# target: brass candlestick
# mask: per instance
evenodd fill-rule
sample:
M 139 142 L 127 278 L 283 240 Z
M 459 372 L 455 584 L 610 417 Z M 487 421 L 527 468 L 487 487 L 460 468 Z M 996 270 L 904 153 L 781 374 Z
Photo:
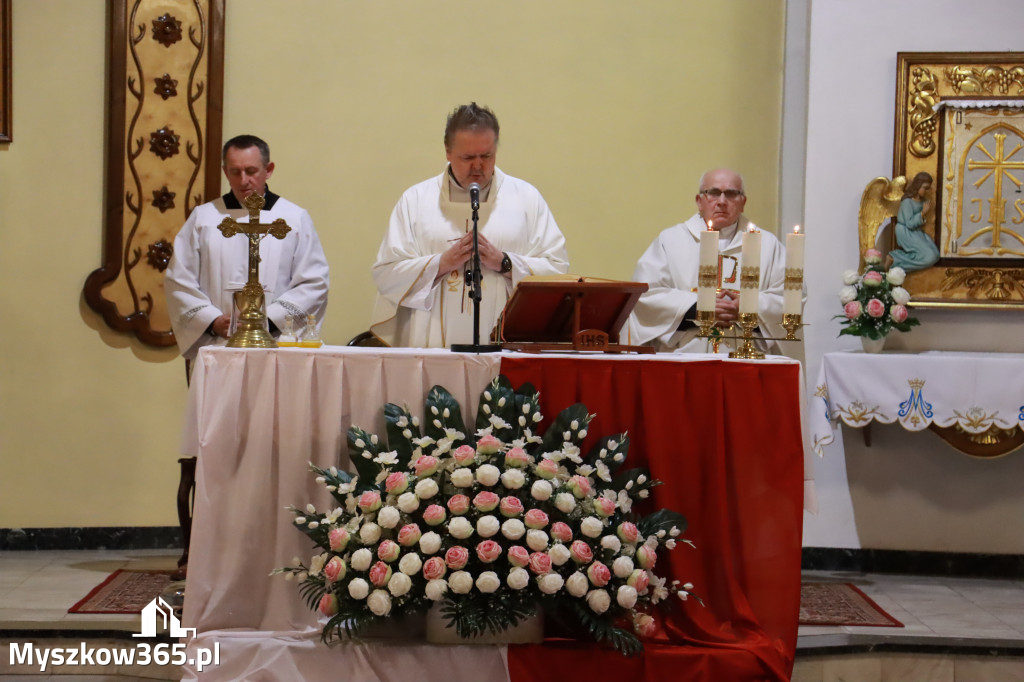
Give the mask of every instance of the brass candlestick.
M 729 358 L 750 359 L 763 359 L 766 355 L 754 347 L 753 342 L 753 331 L 757 325 L 757 313 L 739 313 L 739 323 L 742 329 L 742 345 L 735 351 L 729 353 Z
M 803 326 L 801 314 L 786 313 L 783 316 L 782 326 L 786 329 L 787 333 L 785 340 L 798 340 L 796 334 L 797 329 Z
M 259 280 L 259 245 L 262 238 L 268 234 L 282 240 L 291 229 L 283 219 L 279 218 L 268 224 L 259 223 L 260 212 L 265 203 L 264 198 L 256 192 L 246 197 L 242 202 L 249 212 L 249 224 L 239 223 L 230 217 L 225 218 L 217 227 L 227 239 L 240 233 L 246 235 L 249 240 L 248 265 L 248 279 L 243 289 L 234 294 L 233 303 L 240 312 L 237 328 L 227 343 L 228 347 L 241 348 L 276 348 L 277 344 L 266 329 L 265 292 Z
M 705 338 L 710 337 L 716 321 L 716 315 L 714 310 L 707 311 L 701 310 L 696 311 L 696 319 L 695 321 L 699 328 L 698 337 Z

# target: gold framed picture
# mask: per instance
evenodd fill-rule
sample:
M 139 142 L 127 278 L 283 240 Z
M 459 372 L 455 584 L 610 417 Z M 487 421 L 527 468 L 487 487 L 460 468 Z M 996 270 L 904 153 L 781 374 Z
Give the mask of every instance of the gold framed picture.
M 8 143 L 12 141 L 12 115 L 11 108 L 12 86 L 11 9 L 11 0 L 0 0 L 0 143 Z
M 896 265 L 908 264 L 905 285 L 918 307 L 1024 308 L 1024 53 L 999 52 L 919 53 L 898 53 L 893 177 L 906 177 L 904 196 L 890 236 Z

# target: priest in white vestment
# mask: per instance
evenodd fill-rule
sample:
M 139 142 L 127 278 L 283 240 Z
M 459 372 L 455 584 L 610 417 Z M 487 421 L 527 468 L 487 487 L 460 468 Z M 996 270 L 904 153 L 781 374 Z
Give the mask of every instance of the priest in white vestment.
M 696 200 L 698 212 L 685 222 L 662 231 L 638 261 L 632 280 L 648 283 L 650 288 L 641 297 L 629 320 L 630 343 L 652 345 L 659 351 L 705 353 L 713 350 L 710 340 L 697 337 L 696 314 L 700 233 L 710 228 L 716 230 L 719 236 L 721 289 L 716 299 L 716 325 L 726 333 L 718 348 L 721 354 L 735 349 L 735 343 L 730 337 L 739 336 L 738 313 L 742 240 L 743 233 L 753 227 L 760 230 L 742 214 L 746 201 L 742 178 L 737 172 L 719 168 L 702 176 Z M 762 238 L 759 280 L 757 346 L 771 353 L 781 353 L 778 343 L 764 338 L 785 336 L 782 324 L 785 269 L 785 249 L 778 239 L 769 232 L 761 231 Z
M 480 341 L 485 344 L 514 286 L 525 276 L 563 274 L 569 270 L 564 238 L 540 192 L 529 183 L 505 174 L 495 166 L 499 129 L 496 117 L 489 109 L 473 104 L 458 107 L 448 118 L 444 139 L 448 166 L 443 173 L 407 189 L 395 207 L 371 274 L 379 291 L 370 330 L 387 345 L 413 347 L 449 347 L 452 343 L 467 344 L 473 342 L 473 303 L 467 283 L 467 270 L 471 269 L 473 248 L 470 186 L 479 186 L 478 232 L 481 264 Z
M 276 335 L 285 325 L 286 317 L 291 316 L 297 329 L 301 328 L 312 314 L 319 329 L 325 312 L 329 285 L 328 264 L 309 213 L 295 204 L 269 191 L 266 183 L 274 169 L 267 144 L 257 136 L 243 135 L 228 141 L 223 150 L 223 168 L 231 189 L 230 193 L 195 208 L 175 238 L 173 256 L 165 274 L 165 291 L 172 328 L 181 353 L 190 362 L 202 346 L 226 343 L 229 338 L 233 292 L 242 288 L 248 280 L 249 239 L 244 234 L 226 238 L 217 227 L 229 216 L 241 223 L 249 223 L 248 211 L 240 202 L 252 192 L 259 192 L 266 201 L 258 219 L 265 224 L 282 217 L 291 229 L 282 241 L 268 235 L 260 241 L 259 278 L 265 290 L 266 310 L 270 331 Z

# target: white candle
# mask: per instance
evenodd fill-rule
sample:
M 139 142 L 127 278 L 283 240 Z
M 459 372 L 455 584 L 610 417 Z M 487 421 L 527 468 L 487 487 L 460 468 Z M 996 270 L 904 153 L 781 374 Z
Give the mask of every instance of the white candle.
M 784 314 L 802 314 L 802 288 L 804 257 L 804 235 L 800 233 L 800 228 L 797 224 L 792 231 L 786 238 L 786 273 L 784 293 Z
M 739 313 L 758 313 L 759 278 L 761 247 L 761 233 L 752 226 L 749 231 L 745 232 L 742 239 L 741 262 L 741 284 L 739 304 Z M 749 278 L 753 278 L 753 286 L 748 286 L 746 282 Z
M 709 229 L 701 232 L 700 237 L 699 266 L 701 272 L 705 273 L 713 271 L 715 275 L 710 283 L 706 277 L 698 277 L 698 290 L 697 311 L 715 311 L 716 304 L 717 275 L 719 251 L 718 232 L 711 229 L 709 224 Z

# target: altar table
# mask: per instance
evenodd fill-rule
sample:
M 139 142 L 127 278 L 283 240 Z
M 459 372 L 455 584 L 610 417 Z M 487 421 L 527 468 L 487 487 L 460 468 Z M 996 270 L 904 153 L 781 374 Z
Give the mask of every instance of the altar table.
M 182 452 L 199 456 L 184 625 L 199 630 L 189 648 L 221 646 L 221 665 L 205 669 L 200 679 L 507 680 L 643 679 L 788 680 L 793 665 L 799 604 L 803 476 L 799 364 L 783 357 L 749 362 L 705 355 L 610 356 L 606 355 L 458 354 L 435 350 L 325 347 L 320 349 L 251 350 L 204 348 L 193 371 Z M 267 574 L 298 556 L 308 560 L 311 549 L 305 536 L 294 528 L 288 505 L 329 504 L 329 497 L 308 470 L 307 464 L 346 466 L 345 435 L 350 424 L 383 435 L 385 402 L 405 404 L 422 417 L 424 396 L 434 384 L 444 385 L 462 405 L 464 419 L 472 421 L 482 389 L 500 371 L 517 387 L 528 380 L 541 391 L 542 429 L 565 407 L 582 401 L 595 416 L 589 439 L 627 431 L 631 437 L 628 466 L 647 466 L 665 484 L 652 489 L 652 503 L 686 515 L 695 549 L 682 544 L 659 560 L 658 575 L 690 582 L 705 604 L 677 602 L 642 657 L 628 658 L 586 642 L 557 640 L 534 646 L 440 646 L 373 640 L 328 647 L 320 643 L 317 616 L 305 607 L 295 584 Z

